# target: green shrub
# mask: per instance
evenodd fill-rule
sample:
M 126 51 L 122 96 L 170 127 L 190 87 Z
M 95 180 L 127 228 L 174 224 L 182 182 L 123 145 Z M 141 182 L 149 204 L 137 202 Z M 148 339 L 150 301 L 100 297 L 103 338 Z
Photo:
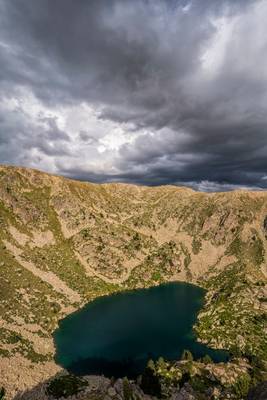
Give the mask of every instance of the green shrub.
M 133 398 L 133 391 L 130 383 L 127 377 L 126 377 L 124 378 L 123 379 L 123 392 L 124 400 L 132 400 Z
M 251 386 L 255 386 L 260 382 L 264 381 L 265 380 L 266 372 L 266 365 L 264 361 L 257 357 L 252 355 L 248 357 L 250 363 L 252 368 L 250 372 L 251 382 Z
M 153 369 L 151 369 L 148 364 L 142 376 L 141 383 L 141 389 L 147 394 L 161 398 L 161 387 L 160 383 L 159 378 L 155 373 Z
M 229 350 L 229 352 L 232 360 L 234 358 L 238 358 L 242 357 L 242 353 L 241 349 L 237 346 L 236 345 L 232 345 Z
M 250 387 L 251 379 L 249 375 L 248 374 L 244 374 L 239 378 L 233 386 L 233 388 L 234 392 L 237 397 L 237 399 L 242 399 L 246 397 L 248 393 Z
M 188 371 L 184 371 L 186 372 L 183 372 L 182 376 L 179 382 L 179 386 L 182 388 L 184 385 L 186 383 L 190 381 L 191 377 L 190 373 Z
M 213 361 L 209 355 L 205 355 L 202 359 L 202 362 L 205 364 L 209 364 L 213 363 Z
M 191 378 L 189 382 L 193 389 L 198 392 L 203 393 L 208 390 L 212 382 L 208 382 L 210 381 L 204 379 L 203 377 L 199 376 L 195 376 Z
M 193 357 L 192 353 L 188 350 L 184 350 L 181 357 L 182 360 L 193 361 Z
M 153 360 L 151 359 L 150 359 L 147 364 L 147 368 L 149 368 L 154 371 L 155 371 L 155 364 Z
M 200 251 L 202 246 L 201 245 L 201 241 L 197 239 L 194 236 L 192 243 L 192 250 L 194 254 L 198 254 Z
M 0 400 L 4 400 L 5 396 L 5 391 L 4 387 L 1 387 L 0 390 Z
M 166 367 L 166 363 L 163 357 L 159 357 L 156 363 L 157 367 L 158 368 L 165 369 Z
M 65 398 L 76 394 L 80 392 L 80 391 L 84 389 L 84 387 L 88 385 L 86 381 L 82 379 L 72 375 L 66 375 L 56 378 L 50 382 L 47 388 L 47 393 L 57 399 L 61 397 L 65 397 Z

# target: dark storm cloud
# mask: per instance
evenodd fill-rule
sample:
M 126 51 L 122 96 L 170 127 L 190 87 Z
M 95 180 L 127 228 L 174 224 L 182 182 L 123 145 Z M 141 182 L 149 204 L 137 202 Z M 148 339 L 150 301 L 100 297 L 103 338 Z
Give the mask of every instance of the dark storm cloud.
M 133 133 L 144 129 L 133 142 L 123 145 L 114 159 L 114 165 L 119 172 L 111 174 L 107 171 L 99 173 L 82 169 L 72 165 L 59 167 L 59 171 L 70 176 L 96 181 L 118 180 L 149 184 L 184 183 L 209 190 L 209 187 L 230 189 L 238 185 L 267 187 L 267 180 L 262 179 L 267 173 L 267 119 L 266 115 L 267 87 L 267 37 L 265 29 L 260 29 L 267 17 L 266 1 L 240 0 L 163 1 L 141 0 L 3 0 L 0 4 L 0 85 L 2 96 L 10 96 L 19 87 L 27 88 L 46 105 L 56 107 L 84 102 L 101 110 L 100 119 L 114 121 L 118 124 L 131 123 Z M 58 156 L 70 153 L 69 138 L 52 119 L 46 122 L 46 129 L 28 126 L 22 113 L 15 116 L 0 116 L 0 162 L 13 162 L 17 159 L 16 137 L 22 144 L 21 150 L 29 144 L 46 155 Z M 219 27 L 215 22 L 224 19 L 228 27 L 232 22 L 231 39 L 225 47 L 216 36 Z M 81 142 L 97 145 L 99 140 L 82 130 L 78 136 Z M 215 58 L 213 63 L 208 59 L 206 68 L 202 57 L 208 48 L 208 57 Z M 5 144 L 7 151 L 1 153 L 1 143 Z M 198 182 L 204 182 L 201 187 Z
M 134 102 L 134 109 L 145 103 L 152 110 L 166 100 L 158 91 L 157 101 L 151 96 L 153 90 L 152 83 L 167 84 L 168 76 L 183 74 L 193 67 L 198 47 L 208 34 L 209 27 L 202 23 L 197 29 L 193 29 L 189 19 L 187 22 L 183 15 L 178 12 L 177 19 L 170 29 L 175 29 L 173 33 L 169 31 L 168 23 L 171 16 L 167 3 L 138 0 L 134 1 L 64 0 L 53 1 L 49 0 L 39 1 L 32 0 L 16 1 L 12 2 L 6 1 L 2 7 L 2 36 L 16 46 L 19 58 L 19 68 L 15 68 L 15 60 L 8 57 L 9 65 L 1 72 L 5 79 L 32 85 L 37 95 L 52 101 L 70 101 L 80 99 L 98 101 L 102 104 L 122 103 L 121 95 L 126 95 L 126 103 Z M 179 60 L 172 56 L 174 48 L 179 46 L 179 41 L 184 44 L 179 49 Z M 54 74 L 49 74 L 50 69 Z
M 23 116 L 23 112 L 17 107 L 16 111 L 2 112 L 0 108 L 0 157 L 1 163 L 8 164 L 12 162 L 23 165 L 26 164 L 31 165 L 33 154 L 36 149 L 45 155 L 50 155 L 59 157 L 71 153 L 68 146 L 70 139 L 66 133 L 59 130 L 52 118 L 47 120 L 40 118 L 39 122 L 43 122 L 43 124 L 30 124 L 27 118 Z

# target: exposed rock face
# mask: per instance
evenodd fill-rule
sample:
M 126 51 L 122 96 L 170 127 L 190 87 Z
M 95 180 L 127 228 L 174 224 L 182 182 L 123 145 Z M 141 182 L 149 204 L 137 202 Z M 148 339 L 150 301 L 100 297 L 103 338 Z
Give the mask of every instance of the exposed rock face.
M 240 191 L 210 194 L 196 192 L 190 189 L 171 186 L 159 187 L 145 187 L 121 184 L 108 184 L 100 185 L 69 180 L 28 169 L 2 166 L 0 170 L 0 355 L 0 376 L 10 396 L 48 378 L 58 368 L 53 362 L 54 349 L 51 343 L 51 333 L 57 325 L 58 320 L 97 296 L 131 288 L 145 287 L 169 281 L 177 280 L 196 283 L 208 289 L 205 306 L 200 315 L 196 329 L 199 339 L 213 347 L 232 349 L 266 358 L 266 347 L 264 341 L 266 330 L 264 315 L 266 308 L 266 261 L 267 243 L 263 227 L 267 230 L 267 193 Z M 18 372 L 17 359 L 20 367 Z
M 266 231 L 267 234 L 267 215 L 264 220 L 263 226 L 265 231 Z
M 246 395 L 246 391 L 245 378 L 249 379 L 248 371 L 249 367 L 247 363 L 241 359 L 229 364 L 220 364 L 220 371 L 216 371 L 216 367 L 212 362 L 209 364 L 196 361 L 185 360 L 174 363 L 167 362 L 162 359 L 155 362 L 152 371 L 150 368 L 152 364 L 147 368 L 142 377 L 139 377 L 136 381 L 126 378 L 114 380 L 101 376 L 90 376 L 76 377 L 65 373 L 65 372 L 57 374 L 54 378 L 31 389 L 17 395 L 14 400 L 50 400 L 66 398 L 70 400 L 150 400 L 154 399 L 187 400 L 227 400 L 238 400 L 245 399 Z M 254 393 L 260 395 L 265 392 L 259 387 L 254 390 Z M 143 378 L 146 374 L 146 384 L 144 389 Z M 149 368 L 150 374 L 146 373 Z

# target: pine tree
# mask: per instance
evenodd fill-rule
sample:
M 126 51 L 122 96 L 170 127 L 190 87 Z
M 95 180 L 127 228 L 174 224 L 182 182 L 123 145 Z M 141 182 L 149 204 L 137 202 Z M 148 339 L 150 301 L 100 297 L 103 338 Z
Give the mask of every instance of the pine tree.
M 4 400 L 5 396 L 5 390 L 2 386 L 0 389 L 0 400 Z
M 181 360 L 182 359 L 183 360 L 193 361 L 193 357 L 192 353 L 188 350 L 184 350 L 182 354 Z

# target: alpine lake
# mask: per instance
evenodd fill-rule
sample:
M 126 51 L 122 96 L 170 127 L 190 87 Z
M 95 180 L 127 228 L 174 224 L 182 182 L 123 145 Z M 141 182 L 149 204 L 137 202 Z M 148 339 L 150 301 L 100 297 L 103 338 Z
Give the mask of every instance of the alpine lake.
M 208 355 L 216 362 L 226 361 L 229 355 L 224 351 L 211 349 L 197 341 L 193 327 L 197 320 L 197 315 L 203 305 L 205 293 L 204 289 L 191 284 L 174 282 L 155 287 L 124 292 L 98 298 L 59 322 L 59 327 L 54 333 L 54 340 L 56 348 L 55 361 L 74 375 L 104 375 L 108 377 L 121 377 L 126 376 L 134 378 L 143 371 L 149 359 L 156 360 L 161 356 L 169 360 L 178 360 L 181 356 L 184 349 L 190 350 L 195 359 Z

